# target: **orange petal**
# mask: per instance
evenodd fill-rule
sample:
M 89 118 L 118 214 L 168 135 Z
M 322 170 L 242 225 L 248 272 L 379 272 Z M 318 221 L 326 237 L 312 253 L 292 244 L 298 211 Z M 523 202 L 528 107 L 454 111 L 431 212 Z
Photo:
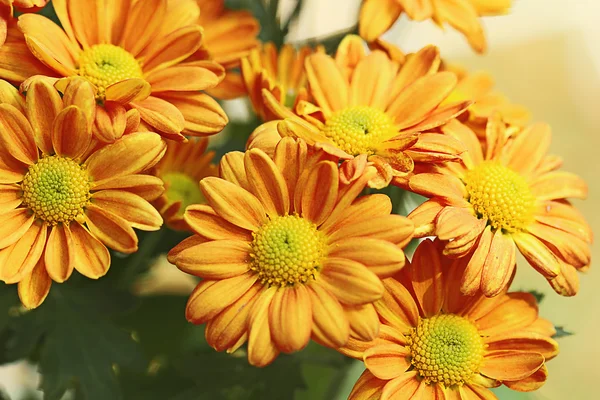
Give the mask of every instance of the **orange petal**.
M 18 294 L 21 302 L 27 309 L 34 309 L 43 303 L 49 292 L 52 282 L 46 271 L 46 269 L 42 260 L 40 261 L 30 274 L 29 274 L 20 281 L 18 285 Z
M 166 144 L 159 136 L 154 133 L 137 133 L 126 135 L 112 144 L 107 145 L 90 156 L 86 162 L 90 176 L 92 177 L 97 185 L 104 184 L 106 180 L 128 175 L 132 175 L 149 168 L 160 159 L 166 150 Z
M 560 171 L 554 171 L 542 175 L 533 181 L 531 185 L 532 194 L 541 200 L 551 200 L 569 198 L 575 198 L 586 199 L 588 192 L 588 188 L 586 183 L 583 179 L 576 175 L 568 172 Z
M 491 244 L 493 239 L 493 235 L 491 231 L 491 226 L 487 226 L 484 231 L 475 247 L 475 249 L 469 260 L 462 279 L 461 282 L 461 290 L 463 294 L 472 296 L 480 290 L 482 283 L 482 275 L 485 262 L 489 255 Z
M 247 273 L 251 264 L 250 254 L 251 250 L 247 242 L 232 240 L 217 240 L 199 244 L 182 251 L 173 259 L 179 269 L 187 273 L 206 279 L 226 279 L 235 277 Z
M 248 360 L 251 365 L 259 367 L 263 367 L 269 364 L 279 355 L 279 351 L 273 342 L 269 320 L 269 310 L 273 297 L 278 289 L 273 286 L 262 293 L 255 303 L 250 313 L 250 318 L 248 324 L 249 333 L 248 346 Z
M 243 228 L 253 231 L 257 229 L 266 219 L 266 212 L 264 208 L 257 198 L 247 191 L 238 186 L 219 178 L 213 177 L 207 177 L 202 180 L 200 184 L 203 193 L 209 204 L 215 211 L 219 215 L 231 223 Z
M 569 264 L 579 268 L 589 265 L 591 260 L 591 250 L 589 244 L 577 237 L 558 229 L 537 223 L 533 223 L 526 229 L 532 234 L 539 238 L 546 243 L 553 247 L 553 252 L 558 255 Z
M 575 268 L 574 267 L 563 262 L 561 262 L 561 269 L 559 273 L 555 278 L 549 279 L 549 282 L 553 289 L 559 294 L 563 296 L 573 296 L 577 294 L 579 290 L 579 279 Z
M 513 331 L 527 327 L 537 319 L 538 312 L 535 298 L 530 293 L 516 292 L 505 295 L 509 297 L 503 297 L 501 302 L 494 305 L 496 306 L 486 314 L 476 320 L 480 332 L 482 336 L 495 335 Z
M 214 73 L 208 69 L 194 66 L 173 66 L 168 68 L 155 71 L 145 77 L 152 87 L 152 93 L 164 91 L 195 91 L 204 90 L 215 87 L 220 81 L 219 77 Z
M 330 234 L 347 226 L 351 226 L 356 223 L 378 217 L 391 214 L 392 206 L 389 196 L 382 194 L 373 194 L 358 198 L 355 202 L 342 211 L 334 221 L 330 220 L 325 223 L 321 228 L 325 233 Z
M 430 317 L 439 314 L 444 301 L 444 295 L 442 277 L 442 264 L 440 259 L 439 252 L 431 240 L 424 240 L 417 248 L 413 256 L 410 270 L 412 283 L 416 298 L 420 305 L 425 317 Z
M 306 142 L 288 137 L 284 138 L 279 137 L 277 133 L 278 138 L 277 141 L 273 147 L 273 159 L 278 168 L 281 172 L 286 182 L 290 196 L 290 199 L 293 200 L 292 196 L 297 192 L 296 188 L 300 175 L 301 175 L 307 158 L 308 150 Z
M 244 295 L 253 285 L 257 278 L 255 274 L 246 274 L 227 279 L 214 281 L 212 280 L 204 280 L 200 282 L 191 294 L 188 300 L 186 308 L 186 319 L 195 324 L 202 324 L 216 316 L 226 308 Z
M 551 133 L 549 125 L 540 123 L 529 127 L 519 134 L 504 155 L 504 161 L 506 165 L 523 175 L 530 175 L 541 162 L 549 148 L 551 140 Z
M 435 197 L 440 198 L 453 205 L 461 207 L 470 207 L 470 205 L 465 199 L 468 194 L 465 186 L 458 178 L 451 175 L 446 175 L 431 173 L 418 174 L 411 178 L 409 184 L 412 191 L 427 197 Z
M 312 305 L 313 325 L 312 330 L 313 338 L 318 342 L 326 346 L 333 348 L 338 348 L 346 344 L 349 338 L 350 332 L 349 322 L 340 303 L 330 292 L 319 284 L 315 283 L 308 287 L 311 298 Z
M 517 350 L 538 353 L 544 356 L 546 361 L 551 359 L 557 355 L 559 351 L 559 347 L 556 341 L 545 335 L 532 332 L 507 332 L 500 335 L 494 335 L 485 339 L 488 351 L 507 350 Z
M 403 330 L 407 327 L 417 326 L 419 315 L 419 309 L 413 297 L 406 287 L 399 282 L 392 278 L 388 278 L 383 281 L 386 290 L 383 297 L 383 301 L 375 304 L 379 315 L 390 324 Z M 381 309 L 380 304 L 381 302 L 385 307 Z
M 0 142 L 8 153 L 16 159 L 30 165 L 34 163 L 38 160 L 38 149 L 35 142 L 34 133 L 30 124 L 23 114 L 14 107 L 8 104 L 0 104 Z
M 0 215 L 14 210 L 21 204 L 23 200 L 22 195 L 22 190 L 20 185 L 15 185 L 12 184 L 8 185 L 0 185 Z
M 548 368 L 544 365 L 534 373 L 528 377 L 517 381 L 503 381 L 503 384 L 509 388 L 516 391 L 525 392 L 535 391 L 544 385 L 547 379 L 548 375 Z
M 167 13 L 167 0 L 148 0 L 141 3 L 135 2 L 129 11 L 125 20 L 125 26 L 123 31 L 121 43 L 118 44 L 134 56 L 136 56 L 149 44 L 159 31 L 162 23 Z
M 414 394 L 417 390 L 419 386 L 419 382 L 416 377 L 417 373 L 415 370 L 410 372 L 405 372 L 395 379 L 388 381 L 384 387 L 380 400 L 411 400 Z
M 365 266 L 373 273 L 382 278 L 391 276 L 398 272 L 405 265 L 405 258 L 404 253 L 401 248 L 394 244 L 387 241 L 369 237 L 356 237 L 352 238 L 344 238 L 337 242 L 331 244 L 330 257 L 337 257 L 357 262 Z
M 534 236 L 528 233 L 517 232 L 512 234 L 513 239 L 517 246 L 521 252 L 532 266 L 546 277 L 551 278 L 555 277 L 560 271 L 560 264 L 558 259 L 554 253 L 542 242 Z
M 321 225 L 329 216 L 335 205 L 337 199 L 339 178 L 337 165 L 330 161 L 322 161 L 314 166 L 307 180 L 301 188 L 301 215 L 317 225 Z
M 192 230 L 206 238 L 214 240 L 231 239 L 239 240 L 248 242 L 252 242 L 252 235 L 248 230 L 241 228 L 228 222 L 222 218 L 208 205 L 191 205 L 187 207 L 184 216 L 185 220 Z
M 79 158 L 89 147 L 92 138 L 90 129 L 88 129 L 87 119 L 83 111 L 76 106 L 70 106 L 63 109 L 57 116 L 54 122 L 52 133 L 52 143 L 56 154 L 70 158 L 75 159 Z
M 69 18 L 75 36 L 84 48 L 90 47 L 96 44 L 103 43 L 107 40 L 106 36 L 101 37 L 101 30 L 107 26 L 106 21 L 101 20 L 104 15 L 102 8 L 107 7 L 104 1 L 98 1 L 92 0 L 86 4 L 76 1 L 68 1 L 68 10 Z
M 46 249 L 44 255 L 44 262 L 49 276 L 56 282 L 61 283 L 66 281 L 70 276 L 74 267 L 73 241 L 71 237 L 71 232 L 68 226 L 58 225 L 52 227 L 48 237 Z
M 361 375 L 355 384 L 347 400 L 369 400 L 376 399 L 380 398 L 382 389 L 386 382 L 375 377 L 369 370 L 365 370 Z
M 474 6 L 471 2 L 465 2 L 454 1 L 450 2 L 443 2 L 436 5 L 436 16 L 440 23 L 445 22 L 449 23 L 452 27 L 463 33 L 467 38 L 472 48 L 476 51 L 480 53 L 484 52 L 486 48 L 486 43 L 482 28 L 479 21 L 477 12 Z
M 441 128 L 445 135 L 449 135 L 462 142 L 466 148 L 466 152 L 461 155 L 461 157 L 467 168 L 473 168 L 483 162 L 483 154 L 481 144 L 475 133 L 469 128 L 455 119 L 450 121 Z
M 489 389 L 473 384 L 466 384 L 459 388 L 458 390 L 454 389 L 449 389 L 446 394 L 448 400 L 458 400 L 462 399 L 473 400 L 499 400 Z M 451 393 L 451 396 L 459 396 L 457 397 L 449 397 L 447 393 Z
M 30 41 L 34 41 L 37 48 L 41 50 L 41 55 L 33 51 L 31 52 L 47 65 L 65 76 L 74 75 L 76 62 L 79 57 L 80 50 L 77 45 L 70 40 L 61 28 L 49 19 L 41 15 L 32 13 L 20 15 L 18 24 L 19 28 L 24 34 L 30 48 L 32 47 Z
M 354 223 L 345 225 L 333 233 L 329 235 L 329 242 L 333 243 L 338 241 L 342 242 L 349 238 L 360 237 L 364 237 L 382 240 L 390 242 L 402 248 L 412 239 L 414 230 L 413 222 L 407 218 L 399 215 L 393 215 L 378 216 L 367 219 L 358 220 Z
M 138 240 L 136 234 L 126 220 L 100 207 L 91 204 L 86 207 L 86 221 L 91 233 L 105 244 L 115 250 L 128 254 L 137 251 L 138 247 Z
M 380 324 L 379 317 L 373 305 L 371 304 L 363 304 L 365 305 L 353 306 L 344 306 L 345 311 L 350 324 L 351 336 L 360 339 L 358 340 L 370 341 L 375 340 L 378 336 L 380 329 Z
M 269 311 L 269 325 L 273 341 L 279 350 L 285 353 L 290 353 L 302 350 L 309 342 L 312 329 L 312 317 L 311 298 L 305 285 L 295 285 L 295 286 L 278 289 L 272 299 Z
M 20 238 L 20 239 L 13 244 L 0 250 L 0 279 L 9 284 L 18 282 L 31 272 L 40 259 L 44 250 L 46 244 L 47 228 L 46 224 L 34 223 Z
M 437 216 L 435 234 L 442 240 L 449 240 L 466 235 L 478 225 L 478 219 L 468 210 L 464 208 L 454 207 L 446 207 L 441 210 Z
M 326 114 L 345 108 L 348 103 L 349 88 L 347 82 L 342 75 L 334 60 L 330 57 L 324 54 L 317 53 L 308 57 L 305 63 L 307 77 L 310 87 L 311 93 L 319 105 Z
M 410 351 L 402 346 L 394 344 L 385 344 L 381 345 L 377 345 L 366 350 L 363 356 L 366 368 L 375 376 L 380 379 L 387 380 L 391 380 L 404 374 L 411 365 L 409 360 L 410 356 Z
M 346 35 L 339 44 L 335 56 L 336 63 L 343 72 L 346 78 L 350 77 L 356 66 L 365 56 L 364 40 L 356 35 Z
M 249 185 L 244 165 L 244 152 L 232 151 L 225 154 L 222 158 L 219 165 L 219 176 L 223 179 L 247 190 L 249 190 Z
M 202 28 L 195 24 L 186 26 L 174 31 L 169 34 L 154 41 L 143 53 L 146 59 L 144 66 L 144 72 L 147 73 L 172 66 L 186 59 L 200 48 L 202 39 Z
M 61 98 L 57 90 L 47 81 L 43 79 L 34 79 L 31 83 L 27 91 L 26 102 L 27 115 L 31 124 L 37 145 L 45 154 L 51 154 L 53 150 L 51 136 L 55 119 L 63 106 Z
M 26 100 L 16 87 L 12 85 L 8 82 L 4 80 L 0 80 L 0 104 L 9 104 L 11 105 L 24 114 L 26 113 Z M 34 79 L 33 82 L 39 81 L 38 79 Z M 41 82 L 42 81 L 46 82 L 42 78 Z
M 279 215 L 284 215 L 290 211 L 290 200 L 286 183 L 283 176 L 271 158 L 262 151 L 258 149 L 247 150 L 244 159 L 244 164 L 248 180 L 250 190 L 264 207 L 266 212 L 272 217 Z
M 352 74 L 352 78 L 350 86 L 350 105 L 361 105 L 368 106 L 380 109 L 385 109 L 389 100 L 389 91 L 395 71 L 394 63 L 382 52 L 376 51 L 370 54 L 359 62 Z
M 400 3 L 396 0 L 369 0 L 362 3 L 359 19 L 359 28 L 360 36 L 369 42 L 373 41 L 379 37 L 393 25 L 399 17 L 403 9 Z
M 443 72 L 420 78 L 403 90 L 389 106 L 386 112 L 394 117 L 396 122 L 396 126 L 400 129 L 406 128 L 421 122 L 425 116 L 435 109 L 451 92 L 457 83 L 457 78 L 453 73 L 447 72 Z
M 99 140 L 106 143 L 112 143 L 116 140 L 122 137 L 127 128 L 127 113 L 124 107 L 118 103 L 110 101 L 104 103 L 104 107 L 98 107 L 93 127 L 93 135 Z M 138 117 L 138 125 L 139 123 L 139 114 L 136 110 L 132 109 L 132 111 L 136 112 Z
M 96 108 L 95 90 L 91 83 L 85 79 L 80 77 L 71 77 L 58 81 L 55 85 L 56 88 L 63 93 L 63 102 L 65 107 L 73 105 L 79 107 L 86 115 L 90 126 L 93 124 L 96 112 Z
M 247 325 L 250 313 L 258 296 L 262 291 L 263 286 L 259 284 L 255 284 L 238 299 L 212 319 L 207 322 L 205 332 L 206 339 L 210 346 L 218 351 L 222 351 L 232 348 L 247 332 Z
M 415 227 L 414 236 L 418 238 L 433 235 L 436 229 L 436 220 L 440 212 L 445 209 L 444 205 L 438 199 L 431 199 L 421 204 L 408 215 L 408 218 L 413 222 Z
M 127 104 L 134 101 L 141 102 L 148 98 L 151 92 L 151 85 L 146 80 L 138 78 L 130 78 L 118 82 L 111 85 L 106 88 L 106 100 L 117 102 L 121 104 Z
M 183 139 L 181 132 L 185 127 L 185 119 L 182 113 L 172 104 L 157 97 L 151 96 L 142 101 L 129 103 L 130 105 L 139 111 L 142 120 L 163 134 L 168 138 L 174 140 L 182 141 Z
M 158 177 L 147 175 L 137 174 L 135 175 L 129 175 L 121 176 L 111 179 L 106 179 L 100 184 L 94 184 L 93 187 L 94 191 L 107 190 L 123 190 L 137 195 L 148 201 L 156 200 L 164 191 L 163 181 Z
M 436 46 L 430 45 L 423 48 L 416 53 L 410 55 L 393 81 L 390 95 L 390 99 L 395 99 L 402 91 L 405 88 L 420 78 L 437 72 L 441 62 L 439 52 L 439 50 Z
M 35 219 L 33 215 L 28 210 L 23 208 L 19 208 L 4 214 L 0 215 L 0 249 L 7 247 L 18 241 L 29 229 L 33 223 Z
M 541 367 L 544 363 L 544 358 L 541 354 L 532 352 L 509 350 L 501 350 L 499 351 L 491 351 L 485 355 L 483 364 L 480 368 L 479 372 L 494 379 L 501 380 L 517 380 L 526 378 L 531 375 Z
M 342 258 L 328 257 L 323 266 L 320 276 L 327 285 L 328 291 L 335 295 L 342 303 L 352 305 L 359 305 L 369 303 L 380 299 L 383 293 L 384 289 L 383 285 L 377 275 L 358 262 Z
M 154 231 L 160 229 L 162 222 L 162 218 L 156 209 L 148 202 L 138 195 L 126 191 L 118 190 L 104 190 L 93 193 L 91 201 L 94 205 L 122 218 L 131 226 L 138 229 L 149 231 Z
M 110 254 L 108 250 L 100 241 L 90 234 L 88 230 L 79 224 L 75 223 L 70 225 L 71 237 L 73 244 L 71 248 L 74 254 L 74 266 L 77 271 L 83 275 L 91 279 L 98 279 L 106 274 L 110 265 Z
M 423 133 L 418 136 L 418 142 L 410 148 L 407 152 L 415 162 L 437 162 L 456 161 L 460 159 L 460 155 L 466 150 L 462 142 L 449 136 L 436 133 Z
M 489 251 L 488 255 L 483 266 L 483 270 L 481 280 L 481 288 L 483 293 L 488 297 L 492 297 L 500 294 L 510 281 L 516 262 L 516 250 L 514 242 L 511 237 L 503 233 L 499 228 L 494 234 Z

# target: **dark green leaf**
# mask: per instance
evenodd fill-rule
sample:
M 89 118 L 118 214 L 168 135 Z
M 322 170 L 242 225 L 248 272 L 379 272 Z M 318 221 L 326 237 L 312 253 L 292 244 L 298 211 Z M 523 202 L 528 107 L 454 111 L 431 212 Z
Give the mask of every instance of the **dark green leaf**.
M 556 334 L 552 337 L 555 339 L 571 336 L 575 334 L 576 333 L 565 330 L 563 326 L 555 326 Z
M 545 297 L 545 294 L 536 290 L 530 290 L 529 293 L 534 296 L 538 304 L 539 305 Z

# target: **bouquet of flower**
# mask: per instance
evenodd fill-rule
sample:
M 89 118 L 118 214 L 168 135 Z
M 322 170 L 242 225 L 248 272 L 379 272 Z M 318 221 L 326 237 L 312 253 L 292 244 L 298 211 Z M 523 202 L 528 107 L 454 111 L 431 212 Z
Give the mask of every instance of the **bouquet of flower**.
M 549 378 L 546 363 L 559 354 L 556 323 L 539 317 L 537 293 L 511 291 L 519 252 L 561 297 L 576 295 L 579 275 L 590 267 L 591 228 L 569 199 L 587 197 L 586 182 L 561 168 L 561 158 L 548 153 L 552 133 L 546 123 L 531 123 L 528 110 L 493 90 L 491 76 L 448 63 L 433 44 L 409 54 L 381 37 L 403 14 L 413 21 L 432 20 L 460 31 L 477 53 L 487 48 L 479 17 L 508 13 L 511 0 L 363 0 L 356 25 L 346 31 L 294 44 L 288 34 L 304 7 L 300 0 L 285 14 L 277 0 L 0 0 L 0 277 L 1 281 L 0 362 L 26 359 L 37 366 L 44 399 L 123 400 L 249 399 L 456 400 L 496 399 L 501 385 L 518 392 L 535 391 Z M 356 365 L 362 375 L 343 388 Z M 229 119 L 236 107 L 250 116 Z

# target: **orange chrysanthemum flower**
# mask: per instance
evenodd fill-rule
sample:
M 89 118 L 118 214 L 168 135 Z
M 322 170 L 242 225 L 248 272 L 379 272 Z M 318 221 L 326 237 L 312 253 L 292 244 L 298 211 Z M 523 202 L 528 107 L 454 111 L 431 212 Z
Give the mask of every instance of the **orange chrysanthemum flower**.
M 411 20 L 422 21 L 430 19 L 443 28 L 443 24 L 447 23 L 464 35 L 473 49 L 480 53 L 486 51 L 486 39 L 478 17 L 501 15 L 506 14 L 511 6 L 511 0 L 363 0 L 359 21 L 359 31 L 361 36 L 370 42 L 375 41 L 393 25 L 404 12 Z
M 8 24 L 13 17 L 13 7 L 22 13 L 29 12 L 34 12 L 38 11 L 46 5 L 49 0 L 0 0 L 0 47 L 4 44 L 7 37 Z
M 199 23 L 204 29 L 203 46 L 192 58 L 213 60 L 222 65 L 228 70 L 224 79 L 216 88 L 211 90 L 210 93 L 222 99 L 231 99 L 245 95 L 246 91 L 239 73 L 234 70 L 240 66 L 241 59 L 248 56 L 252 50 L 260 46 L 258 35 L 260 31 L 260 24 L 250 11 L 242 10 L 230 10 L 225 8 L 225 0 L 191 0 L 197 2 L 200 8 L 200 14 Z
M 506 293 L 491 299 L 482 295 L 464 296 L 460 290 L 461 267 L 441 254 L 441 247 L 427 239 L 419 245 L 411 261 L 398 276 L 384 280 L 386 291 L 383 300 L 375 304 L 383 324 L 378 338 L 371 342 L 360 342 L 352 339 L 342 352 L 353 357 L 363 359 L 367 368 L 355 385 L 348 400 L 397 400 L 426 399 L 493 400 L 498 398 L 487 388 L 503 385 L 518 391 L 533 391 L 544 385 L 548 373 L 545 362 L 558 355 L 558 344 L 551 337 L 556 333 L 551 323 L 539 317 L 535 298 L 529 293 Z
M 462 67 L 455 65 L 449 65 L 444 63 L 442 69 L 454 72 L 458 76 L 459 81 L 454 91 L 450 96 L 448 101 L 472 100 L 475 102 L 466 112 L 461 115 L 459 119 L 473 130 L 480 138 L 485 139 L 486 128 L 488 119 L 495 113 L 499 113 L 503 121 L 509 126 L 511 131 L 519 131 L 525 128 L 529 123 L 531 116 L 529 111 L 526 107 L 512 103 L 505 95 L 493 90 L 494 84 L 494 80 L 488 73 L 482 72 L 469 73 Z
M 167 225 L 173 229 L 182 230 L 190 230 L 183 219 L 184 210 L 190 205 L 207 203 L 198 185 L 199 181 L 206 177 L 218 175 L 217 166 L 211 163 L 214 156 L 214 151 L 206 152 L 209 140 L 202 138 L 198 140 L 192 139 L 184 143 L 168 142 L 166 154 L 156 166 L 154 174 L 164 182 L 165 192 L 157 199 L 153 203 L 163 217 Z
M 464 148 L 461 143 L 446 135 L 425 132 L 443 124 L 466 110 L 470 104 L 468 100 L 440 107 L 457 84 L 456 76 L 449 72 L 436 73 L 440 63 L 437 47 L 429 46 L 410 56 L 404 64 L 400 66 L 383 52 L 378 50 L 365 55 L 362 40 L 356 36 L 348 36 L 343 40 L 334 59 L 322 53 L 313 54 L 307 58 L 305 66 L 309 84 L 309 94 L 315 102 L 300 101 L 295 109 L 295 114 L 281 104 L 267 91 L 262 91 L 272 111 L 285 121 L 267 123 L 251 135 L 248 146 L 271 149 L 281 136 L 299 137 L 333 155 L 346 161 L 342 168 L 342 177 L 345 183 L 357 178 L 368 165 L 375 166 L 378 172 L 369 183 L 370 187 L 381 188 L 387 186 L 394 176 L 404 176 L 412 171 L 415 160 L 434 163 L 457 159 Z
M 507 136 L 505 124 L 496 117 L 488 123 L 486 143 L 483 147 L 474 132 L 457 121 L 447 124 L 443 129 L 445 133 L 462 141 L 468 148 L 461 163 L 449 163 L 434 170 L 424 169 L 410 179 L 410 189 L 431 198 L 412 212 L 409 217 L 415 222 L 417 237 L 435 235 L 447 242 L 444 253 L 456 258 L 469 255 L 470 261 L 460 284 L 464 293 L 473 294 L 481 289 L 486 296 L 495 296 L 506 286 L 514 269 L 517 247 L 532 266 L 547 278 L 554 289 L 562 295 L 575 295 L 578 289 L 578 278 L 575 270 L 586 270 L 590 263 L 591 229 L 584 219 L 566 199 L 571 198 L 586 198 L 587 186 L 582 179 L 573 174 L 557 170 L 562 162 L 558 157 L 546 155 L 551 139 L 550 129 L 545 123 L 531 126 L 513 138 Z
M 138 240 L 133 228 L 145 230 L 159 230 L 163 219 L 148 201 L 157 197 L 164 189 L 160 179 L 139 173 L 157 162 L 165 152 L 166 143 L 155 133 L 129 133 L 113 143 L 102 147 L 92 138 L 90 116 L 94 106 L 94 96 L 92 86 L 83 79 L 72 80 L 62 97 L 45 79 L 31 80 L 25 99 L 8 82 L 0 81 L 0 144 L 0 221 L 0 279 L 7 283 L 19 283 L 18 290 L 21 301 L 27 308 L 35 308 L 41 304 L 49 292 L 52 280 L 59 283 L 68 280 L 74 268 L 86 277 L 96 279 L 104 275 L 110 266 L 110 255 L 106 246 L 124 253 L 136 252 Z
M 350 336 L 371 340 L 377 336 L 379 322 L 372 303 L 381 298 L 384 290 L 380 278 L 391 276 L 403 267 L 405 258 L 402 248 L 411 239 L 413 226 L 407 218 L 391 214 L 391 201 L 386 195 L 376 194 L 358 198 L 372 170 L 348 186 L 340 185 L 337 162 L 320 159 L 321 155 L 308 156 L 306 142 L 286 138 L 277 145 L 272 159 L 260 149 L 228 153 L 220 164 L 221 178 L 207 177 L 199 183 L 209 205 L 194 205 L 187 208 L 184 219 L 196 233 L 169 252 L 169 260 L 180 269 L 204 279 L 191 295 L 186 308 L 186 318 L 195 324 L 207 323 L 206 336 L 208 343 L 218 351 L 233 351 L 248 340 L 248 361 L 255 366 L 268 365 L 281 352 L 295 352 L 305 347 L 311 337 L 321 344 L 335 348 L 345 345 Z
M 279 53 L 273 43 L 265 43 L 261 49 L 254 50 L 247 58 L 242 60 L 241 70 L 243 79 L 249 98 L 256 113 L 263 121 L 278 119 L 278 115 L 274 114 L 266 105 L 262 93 L 263 89 L 267 89 L 282 106 L 296 106 L 300 100 L 306 100 L 307 96 L 306 90 L 307 82 L 304 66 L 306 57 L 315 52 L 311 47 L 305 46 L 298 50 L 288 44 L 284 45 Z M 317 52 L 325 52 L 320 47 Z
M 189 17 L 198 14 L 197 5 L 175 0 L 149 0 L 125 3 L 102 0 L 91 5 L 82 0 L 54 0 L 53 4 L 63 28 L 41 15 L 27 14 L 19 17 L 18 28 L 22 33 L 9 31 L 9 41 L 0 50 L 0 77 L 15 82 L 21 82 L 35 75 L 58 77 L 82 76 L 95 85 L 100 109 L 111 119 L 117 119 L 124 109 L 138 109 L 145 126 L 169 139 L 183 141 L 186 135 L 203 136 L 219 132 L 227 123 L 227 117 L 216 101 L 202 91 L 216 86 L 224 78 L 224 70 L 219 64 L 209 61 L 182 62 L 200 48 L 203 36 L 202 27 Z M 105 132 L 99 139 L 110 138 L 110 132 Z M 23 52 L 29 52 L 37 58 L 23 56 Z

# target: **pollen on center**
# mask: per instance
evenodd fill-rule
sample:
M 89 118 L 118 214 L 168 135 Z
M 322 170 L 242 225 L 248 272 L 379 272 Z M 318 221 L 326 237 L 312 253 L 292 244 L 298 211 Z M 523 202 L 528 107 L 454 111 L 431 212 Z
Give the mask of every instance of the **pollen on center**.
M 141 66 L 134 56 L 121 47 L 110 44 L 98 44 L 85 49 L 81 54 L 78 61 L 78 75 L 87 79 L 99 89 L 100 95 L 102 95 L 107 87 L 115 83 L 132 78 L 143 78 L 143 74 Z
M 251 254 L 252 260 L 251 269 L 257 273 L 261 282 L 266 285 L 287 286 L 306 283 L 315 277 L 321 267 L 326 251 L 326 244 L 324 236 L 313 223 L 297 215 L 287 215 L 273 218 L 253 234 L 254 239 L 251 245 L 252 250 Z
M 329 118 L 322 129 L 322 133 L 348 154 L 356 156 L 362 154 L 366 154 L 371 155 L 375 153 L 375 148 L 384 140 L 391 138 L 397 133 L 394 127 L 394 123 L 391 117 L 381 110 L 372 107 L 364 106 L 352 106 L 337 112 Z

